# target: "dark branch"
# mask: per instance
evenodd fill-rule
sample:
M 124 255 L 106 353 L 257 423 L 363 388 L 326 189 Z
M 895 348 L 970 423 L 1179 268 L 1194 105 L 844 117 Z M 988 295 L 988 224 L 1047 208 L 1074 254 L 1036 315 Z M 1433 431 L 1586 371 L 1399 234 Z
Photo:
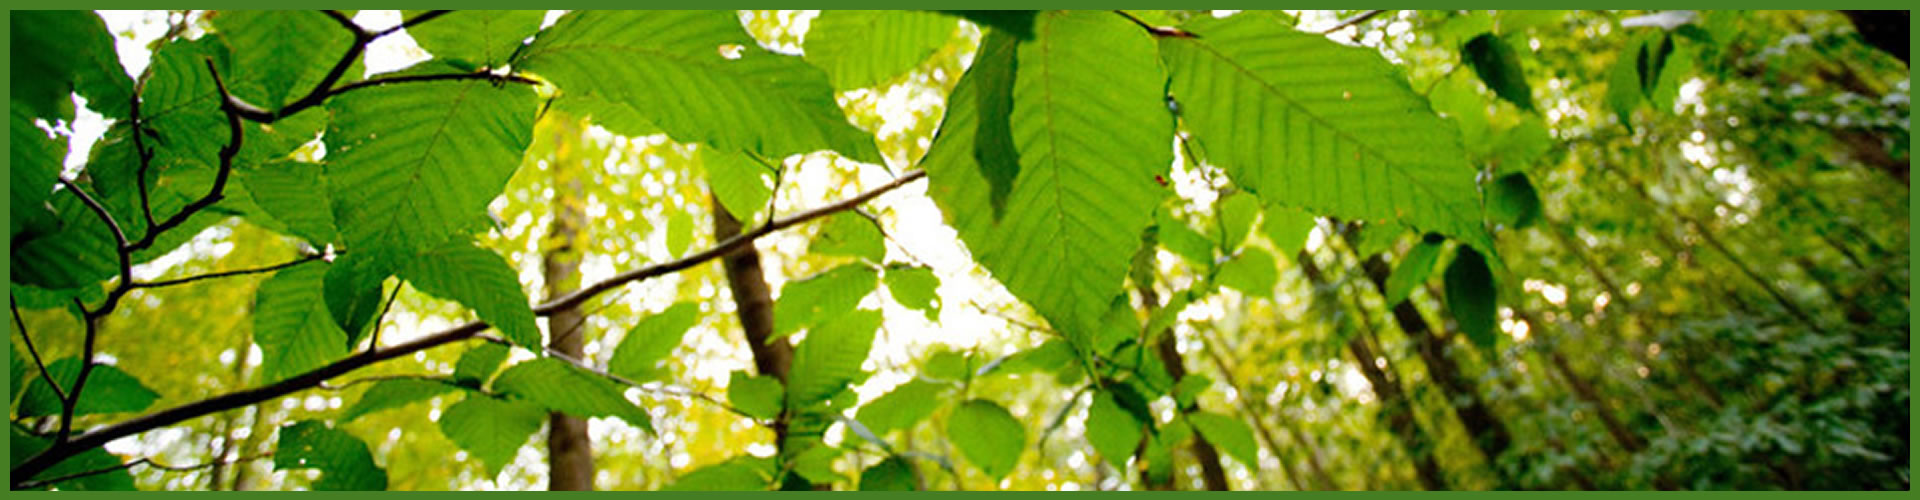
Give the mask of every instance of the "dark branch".
M 409 19 L 398 25 L 386 29 L 374 34 L 374 38 L 383 37 L 393 33 L 436 18 L 451 12 L 450 10 L 433 10 L 421 14 Z
M 123 246 L 123 253 L 130 254 L 150 247 L 161 234 L 184 223 L 194 214 L 224 199 L 224 189 L 231 175 L 234 160 L 243 145 L 244 135 L 239 110 L 231 103 L 235 100 L 226 87 L 211 58 L 207 58 L 205 63 L 223 99 L 221 108 L 227 119 L 230 137 L 229 141 L 219 152 L 219 166 L 212 186 L 207 194 L 184 207 L 181 211 L 155 226 L 150 226 L 143 237 L 137 242 Z
M 54 442 L 56 446 L 66 443 L 71 434 L 71 423 L 83 390 L 95 365 L 94 361 L 98 332 L 98 318 L 89 316 L 82 318 L 85 328 L 81 366 L 71 390 L 62 402 L 62 411 L 59 430 Z M 74 304 L 84 310 L 84 306 L 79 299 L 75 297 Z M 51 386 L 57 383 L 49 377 L 48 381 Z
M 1177 28 L 1154 26 L 1123 10 L 1115 9 L 1112 12 L 1130 21 L 1145 30 L 1150 34 L 1156 37 L 1189 38 L 1200 38 L 1196 35 Z
M 263 267 L 217 272 L 181 278 L 142 283 L 136 282 L 129 286 L 133 288 L 155 288 L 179 285 L 210 279 L 252 274 L 271 272 L 308 262 L 322 259 L 321 255 L 306 255 L 295 260 Z
M 1331 34 L 1345 28 L 1357 25 L 1381 14 L 1387 12 L 1386 10 L 1369 10 L 1343 20 L 1338 24 L 1332 27 L 1322 31 L 1322 35 Z
M 133 141 L 139 164 L 136 179 L 142 215 L 147 228 L 151 228 L 155 226 L 150 204 L 147 182 L 147 177 L 154 152 L 146 146 L 143 139 L 145 132 L 142 121 L 139 95 L 137 91 L 130 97 L 130 112 L 129 119 Z
M 17 307 L 17 300 L 10 295 L 10 307 L 12 311 L 14 322 L 20 333 L 32 359 L 43 377 L 54 391 L 59 400 L 64 402 L 67 398 L 64 391 L 55 382 L 42 358 L 35 347 Z
M 473 337 L 490 327 L 485 322 L 473 321 L 382 350 L 366 351 L 272 384 L 224 394 L 147 414 L 87 432 L 70 441 L 56 445 L 26 460 L 12 470 L 11 478 L 30 478 L 83 451 L 102 446 L 108 442 L 200 416 L 255 404 L 302 390 L 319 386 L 322 382 L 372 364 Z M 675 260 L 623 273 L 533 308 L 537 315 L 546 316 L 561 310 L 572 308 L 596 295 L 621 286 L 687 269 L 735 251 L 772 232 L 852 208 L 926 175 L 924 170 L 915 170 L 877 188 L 845 200 L 778 219 L 766 226 L 727 239 L 706 250 Z

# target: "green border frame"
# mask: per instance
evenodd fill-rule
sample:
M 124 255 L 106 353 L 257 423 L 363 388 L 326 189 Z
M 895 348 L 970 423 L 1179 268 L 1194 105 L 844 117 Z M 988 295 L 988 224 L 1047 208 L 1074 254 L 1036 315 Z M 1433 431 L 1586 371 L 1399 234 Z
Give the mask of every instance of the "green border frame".
M 911 4 L 873 0 L 816 0 L 808 2 L 740 1 L 703 2 L 659 1 L 622 2 L 599 0 L 562 2 L 547 7 L 615 9 L 736 8 L 782 8 L 801 7 L 855 9 L 948 6 L 980 9 L 1041 7 L 1069 9 L 1165 7 L 1185 2 L 1130 0 L 1099 3 L 1091 0 L 930 2 Z M 1603 5 L 1614 8 L 1706 9 L 1805 9 L 1815 3 L 1772 0 L 1687 0 L 1675 1 L 1552 2 L 1555 7 Z M 1317 497 L 1361 495 L 1369 498 L 1436 497 L 1465 498 L 1469 495 L 1532 495 L 1577 496 L 1583 498 L 1625 498 L 1645 492 L 1625 491 L 1528 493 L 1524 492 L 1378 492 L 1289 492 Z M 1513 9 L 1543 8 L 1542 2 L 1522 0 L 1428 1 L 1396 1 L 1369 2 L 1367 7 Z M 890 498 L 915 494 L 911 492 L 714 492 L 686 494 L 700 498 L 756 498 L 855 494 L 867 498 Z M 1354 3 L 1324 0 L 1276 2 L 1232 0 L 1205 2 L 1208 7 L 1253 9 L 1300 8 L 1352 8 Z M 1701 491 L 1656 494 L 1697 498 L 1804 498 L 1824 492 L 1747 492 Z M 527 3 L 504 0 L 469 0 L 460 2 L 428 1 L 397 2 L 409 8 L 513 8 Z M 1890 0 L 1847 0 L 1819 3 L 1824 7 L 1909 10 L 1913 4 Z M 215 0 L 191 2 L 195 8 L 283 9 L 291 5 L 264 5 L 256 1 Z M 88 9 L 154 8 L 154 2 L 112 0 L 101 2 L 83 2 Z M 9 10 L 73 9 L 80 6 L 62 2 L 34 1 L 8 5 Z M 85 498 L 113 498 L 126 493 L 107 492 L 23 492 L 27 494 Z M 1201 496 L 1215 493 L 1192 491 L 1188 492 L 1107 492 L 1115 494 L 1161 498 Z M 990 494 L 998 498 L 1063 492 L 928 492 L 932 494 L 971 496 Z M 362 7 L 395 8 L 394 2 L 361 1 L 329 2 L 333 7 Z M 1846 492 L 1849 497 L 1890 498 L 1907 497 L 1910 492 Z M 325 498 L 350 498 L 363 492 L 305 492 Z M 11 159 L 10 144 L 0 146 L 0 155 Z M 1913 208 L 1914 195 L 1909 191 L 1909 215 L 1920 213 Z M 1230 492 L 1217 494 L 1234 495 L 1262 494 L 1257 492 Z M 10 204 L 0 203 L 0 211 L 10 214 Z M 10 94 L 10 77 L 0 88 Z M 537 492 L 550 498 L 566 493 Z M 415 492 L 411 494 L 446 494 L 455 492 Z M 10 63 L 10 49 L 0 60 Z M 11 282 L 10 269 L 0 271 Z M 11 249 L 1 250 L 11 262 Z M 1910 274 L 1910 286 L 1920 281 Z M 11 22 L 4 29 L 11 39 Z M 1910 242 L 1909 259 L 1915 254 Z M 1910 457 L 1915 448 L 1910 438 Z M 1916 378 L 1910 374 L 1909 388 Z M 677 496 L 686 493 L 660 493 Z

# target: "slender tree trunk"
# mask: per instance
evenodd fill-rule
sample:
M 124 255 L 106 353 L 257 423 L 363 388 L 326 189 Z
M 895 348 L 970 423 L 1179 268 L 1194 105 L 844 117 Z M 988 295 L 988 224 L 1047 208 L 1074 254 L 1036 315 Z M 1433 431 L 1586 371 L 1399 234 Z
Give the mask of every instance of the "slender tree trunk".
M 1295 441 L 1306 450 L 1309 466 L 1318 482 L 1317 488 L 1297 480 L 1298 473 L 1293 470 L 1294 464 L 1282 453 L 1283 449 L 1269 428 L 1259 407 L 1247 397 L 1235 398 L 1245 413 L 1251 420 L 1258 435 L 1280 460 L 1289 480 L 1297 490 L 1321 489 L 1326 490 L 1336 490 L 1340 489 L 1323 468 L 1316 447 L 1310 444 L 1295 427 L 1284 419 L 1279 420 L 1291 433 Z M 1243 395 L 1249 393 L 1238 381 L 1230 365 L 1237 364 L 1227 359 L 1223 353 L 1210 342 L 1204 342 L 1205 348 L 1227 385 Z
M 1423 488 L 1430 490 L 1443 490 L 1448 488 L 1441 470 L 1434 456 L 1434 443 L 1419 426 L 1414 416 L 1411 402 L 1399 385 L 1374 363 L 1375 355 L 1362 335 L 1351 335 L 1346 346 L 1382 404 L 1382 411 L 1391 429 L 1413 461 L 1417 477 Z M 1297 259 L 1303 272 L 1316 288 L 1326 287 L 1330 283 L 1306 251 L 1302 251 Z M 1342 307 L 1337 302 L 1330 307 Z
M 548 301 L 564 295 L 578 288 L 581 232 L 585 219 L 579 207 L 582 201 L 580 176 L 584 174 L 574 167 L 580 162 L 572 146 L 579 136 L 578 126 L 558 126 L 555 159 L 551 164 L 555 193 L 552 202 L 552 216 L 547 242 L 558 242 L 544 252 L 543 267 Z M 547 442 L 549 465 L 549 489 L 553 491 L 588 491 L 593 489 L 594 464 L 587 420 L 559 412 L 551 412 L 549 416 L 549 433 Z M 576 309 L 565 309 L 549 315 L 549 347 L 576 359 L 582 359 L 585 332 L 583 315 Z
M 1201 465 L 1206 489 L 1212 491 L 1223 491 L 1231 489 L 1222 466 L 1218 451 L 1205 437 L 1195 433 L 1193 437 L 1192 451 Z M 1179 381 L 1188 375 L 1183 358 L 1178 351 L 1174 334 L 1170 328 L 1157 333 L 1159 338 L 1156 344 L 1157 354 L 1172 380 Z M 1136 289 L 1140 294 L 1148 316 L 1151 317 L 1160 306 L 1160 302 L 1156 292 L 1150 283 L 1137 283 Z M 1192 406 L 1179 409 L 1184 414 L 1191 414 L 1199 410 L 1197 403 Z M 1258 464 L 1249 464 L 1257 469 Z
M 769 341 L 773 331 L 773 300 L 770 288 L 766 282 L 756 246 L 746 245 L 739 250 L 721 258 L 738 316 L 757 371 L 761 375 L 773 376 L 784 384 L 788 381 L 794 353 L 793 347 L 786 337 Z M 716 198 L 712 198 L 714 237 L 717 242 L 742 233 L 742 223 Z M 783 413 L 770 424 L 776 435 L 776 447 L 784 458 L 789 452 L 789 439 L 790 414 Z M 831 485 L 811 485 L 794 475 L 789 475 L 789 487 L 804 489 L 828 489 Z
M 1471 380 L 1460 373 L 1458 365 L 1451 359 L 1449 346 L 1428 323 L 1410 299 L 1391 305 L 1391 312 L 1401 330 L 1413 340 L 1417 351 L 1432 378 L 1446 395 L 1455 414 L 1461 421 L 1501 485 L 1510 484 L 1510 480 L 1494 463 L 1511 445 L 1512 437 L 1505 423 L 1488 406 Z M 1365 257 L 1362 268 L 1379 293 L 1385 295 L 1391 268 L 1377 255 Z M 1371 364 L 1369 359 L 1362 359 L 1362 364 Z
M 223 489 L 229 465 L 225 462 L 237 454 L 233 452 L 241 447 L 234 435 L 234 430 L 245 415 L 245 408 L 230 412 L 221 422 L 219 433 L 222 439 L 212 460 L 213 465 L 209 472 L 208 488 L 212 491 L 218 491 Z M 233 379 L 235 387 L 247 387 L 247 368 L 253 340 L 250 336 L 242 335 L 237 350 L 237 355 L 233 365 Z

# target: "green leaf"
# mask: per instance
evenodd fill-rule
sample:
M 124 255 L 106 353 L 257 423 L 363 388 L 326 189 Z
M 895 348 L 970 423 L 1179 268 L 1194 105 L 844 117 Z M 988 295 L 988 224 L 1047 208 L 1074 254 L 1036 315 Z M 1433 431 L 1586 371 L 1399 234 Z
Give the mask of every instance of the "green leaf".
M 254 203 L 277 221 L 285 224 L 289 234 L 302 238 L 318 247 L 336 241 L 338 232 L 334 224 L 331 199 L 327 197 L 326 181 L 322 175 L 323 165 L 290 161 L 271 163 L 260 168 L 237 171 L 234 177 L 246 187 Z
M 45 203 L 53 194 L 68 146 L 66 137 L 61 135 L 51 136 L 34 124 L 34 119 L 25 105 L 12 106 L 10 129 L 11 164 L 10 185 L 10 237 L 18 239 L 24 231 L 42 233 L 57 229 L 57 219 Z
M 861 407 L 856 419 L 876 435 L 883 436 L 894 430 L 910 429 L 916 424 L 932 415 L 945 401 L 952 388 L 949 384 L 933 382 L 916 378 L 897 386 L 887 393 Z
M 269 110 L 276 110 L 303 96 L 318 84 L 354 42 L 354 35 L 320 11 L 270 10 L 222 11 L 210 18 L 212 23 L 233 48 L 233 69 L 223 75 L 236 96 Z
M 88 99 L 88 107 L 112 120 L 127 117 L 133 83 L 120 64 L 114 41 L 103 20 L 94 12 L 77 10 L 23 10 L 11 13 L 10 44 L 11 48 L 10 73 L 22 77 L 12 79 L 10 95 L 16 109 L 23 108 L 30 118 L 43 118 L 49 121 L 74 118 L 69 93 L 77 93 Z
M 364 415 L 384 410 L 403 407 L 415 402 L 424 401 L 457 389 L 454 385 L 442 381 L 413 378 L 379 380 L 365 392 L 357 402 L 338 418 L 335 422 L 343 423 L 350 422 Z
M 1488 33 L 1474 37 L 1462 47 L 1463 59 L 1472 67 L 1483 83 L 1501 98 L 1511 102 L 1524 111 L 1534 111 L 1535 107 L 1532 99 L 1531 92 L 1517 53 L 1502 37 Z
M 1221 449 L 1229 456 L 1246 466 L 1255 469 L 1259 468 L 1258 449 L 1252 429 L 1242 420 L 1222 415 L 1206 412 L 1194 412 L 1186 415 L 1187 421 L 1210 443 Z
M 456 363 L 453 379 L 457 382 L 471 384 L 468 386 L 476 388 L 483 386 L 499 369 L 502 362 L 506 360 L 510 354 L 510 348 L 493 342 L 484 342 L 465 352 Z
M 563 360 L 547 357 L 522 362 L 509 367 L 494 380 L 492 387 L 496 392 L 524 398 L 550 410 L 562 412 L 582 418 L 597 417 L 617 417 L 648 432 L 653 432 L 649 414 L 625 398 L 622 387 L 606 378 L 579 368 Z
M 645 382 L 661 377 L 665 369 L 664 362 L 682 342 L 686 332 L 699 321 L 699 305 L 689 302 L 681 302 L 639 321 L 621 340 L 608 364 L 609 372 L 637 382 Z
M 1036 371 L 1049 372 L 1079 368 L 1073 348 L 1065 339 L 1053 338 L 1034 348 L 1023 350 L 1005 358 L 991 369 L 987 374 L 1017 375 Z
M 805 279 L 790 281 L 783 285 L 774 305 L 774 339 L 833 320 L 854 309 L 862 299 L 878 286 L 878 272 L 864 264 L 846 264 Z
M 525 40 L 538 30 L 546 14 L 545 10 L 457 10 L 407 28 L 407 32 L 419 45 L 437 58 L 462 60 L 489 67 L 502 67 Z M 411 19 L 424 11 L 404 10 L 404 18 Z
M 9 407 L 12 408 L 14 403 L 17 403 L 23 394 L 23 390 L 28 382 L 38 378 L 38 374 L 34 372 L 33 362 L 21 353 L 19 346 L 10 342 L 10 378 Z
M 918 491 L 917 483 L 914 478 L 915 474 L 912 464 L 903 457 L 891 456 L 881 462 L 869 467 L 862 472 L 859 482 L 859 490 L 864 491 Z
M 583 118 L 618 135 L 635 138 L 655 135 L 663 132 L 644 116 L 627 105 L 610 101 L 597 94 L 568 94 L 554 97 L 552 106 L 553 110 L 572 116 Z
M 753 417 L 763 419 L 773 419 L 778 417 L 784 408 L 785 389 L 777 378 L 769 375 L 753 376 L 740 369 L 731 373 L 727 391 L 729 404 L 744 413 Z
M 1278 277 L 1277 262 L 1272 255 L 1261 249 L 1249 247 L 1242 249 L 1241 254 L 1221 266 L 1218 272 L 1217 279 L 1219 284 L 1238 290 L 1247 295 L 1257 297 L 1271 296 L 1277 283 Z
M 263 374 L 268 381 L 278 381 L 325 365 L 346 356 L 349 349 L 348 336 L 329 316 L 323 294 L 324 279 L 334 266 L 320 263 L 305 263 L 278 271 L 258 287 L 255 296 L 253 319 L 253 341 L 261 348 L 264 358 L 262 365 Z
M 53 483 L 53 487 L 67 491 L 131 491 L 136 489 L 131 475 L 120 458 L 106 451 L 105 447 L 95 447 L 55 464 L 33 478 L 41 480 L 73 476 L 85 473 L 105 470 L 108 472 L 87 475 Z M 17 423 L 10 426 L 10 467 L 19 465 L 52 446 L 52 438 L 32 434 Z
M 1488 186 L 1487 198 L 1489 218 L 1491 222 L 1514 229 L 1524 228 L 1532 224 L 1540 215 L 1540 200 L 1537 192 L 1525 173 L 1513 173 L 1500 178 Z
M 1363 256 L 1371 256 L 1386 253 L 1392 251 L 1400 239 L 1407 231 L 1404 227 L 1394 224 L 1369 224 L 1360 227 L 1354 246 L 1354 251 Z
M 438 421 L 441 432 L 450 440 L 479 459 L 485 467 L 488 478 L 498 477 L 502 469 L 512 462 L 517 451 L 546 423 L 548 414 L 539 407 L 525 402 L 502 400 L 478 393 L 473 393 L 443 412 Z
M 906 307 L 922 311 L 929 321 L 938 321 L 942 303 L 937 292 L 941 281 L 930 268 L 919 266 L 893 265 L 886 268 L 883 278 L 889 292 L 896 302 Z
M 1199 396 L 1211 387 L 1213 381 L 1204 374 L 1188 374 L 1180 379 L 1174 388 L 1173 393 L 1177 405 L 1181 408 L 1192 408 Z
M 376 465 L 366 444 L 354 436 L 316 420 L 306 420 L 280 428 L 277 446 L 273 457 L 275 470 L 296 469 L 319 469 L 324 476 L 312 485 L 313 490 L 343 491 L 385 490 L 389 484 L 386 471 Z
M 786 401 L 788 408 L 801 409 L 826 400 L 838 392 L 857 377 L 871 347 L 882 317 L 877 310 L 856 310 L 848 313 L 836 314 L 810 330 L 805 339 L 796 346 L 790 374 Z
M 949 416 L 946 431 L 948 439 L 968 461 L 981 468 L 988 476 L 997 481 L 1007 476 L 1017 465 L 1026 445 L 1026 430 L 1019 421 L 998 404 L 982 399 L 973 399 L 962 404 Z
M 74 412 L 75 416 L 142 411 L 146 409 L 161 397 L 135 377 L 112 365 L 96 364 L 89 374 L 87 383 L 83 388 Z M 63 410 L 58 397 L 44 378 L 34 377 L 29 384 L 17 413 L 22 417 L 60 415 Z M 57 380 L 64 393 L 70 393 L 79 373 L 82 363 L 79 357 L 68 357 L 49 363 L 48 373 Z
M 44 233 L 23 232 L 12 247 L 9 278 L 14 282 L 48 289 L 68 289 L 94 285 L 117 274 L 119 268 L 115 240 L 103 222 L 72 191 L 62 190 L 52 194 L 49 202 L 56 215 L 56 228 Z M 77 184 L 86 190 L 87 184 Z
M 1639 49 L 1642 44 L 1636 40 L 1627 45 L 1620 53 L 1609 74 L 1605 99 L 1608 108 L 1615 113 L 1620 123 L 1632 131 L 1631 114 L 1643 102 L 1644 96 L 1641 87 Z
M 326 106 L 333 116 L 325 135 L 328 186 L 334 205 L 335 220 L 349 251 L 375 254 L 378 259 L 400 260 L 402 255 L 435 248 L 484 219 L 486 205 L 498 195 L 520 163 L 520 157 L 531 141 L 531 130 L 538 103 L 532 90 L 523 84 L 496 84 L 477 80 L 449 80 L 378 86 L 332 97 Z M 431 70 L 437 65 L 421 64 Z
M 1102 391 L 1094 394 L 1085 424 L 1087 439 L 1104 460 L 1116 467 L 1124 468 L 1128 458 L 1132 457 L 1143 436 L 1142 427 L 1144 423 L 1136 419 L 1133 414 L 1122 408 L 1115 401 L 1113 393 Z
M 1493 248 L 1481 224 L 1475 169 L 1466 161 L 1456 132 L 1432 112 L 1426 100 L 1411 90 L 1399 72 L 1373 49 L 1341 45 L 1322 36 L 1246 16 L 1215 18 L 1200 16 L 1184 27 L 1197 38 L 1162 37 L 1161 54 L 1172 74 L 1171 94 L 1178 100 L 1184 121 L 1235 181 L 1273 203 L 1301 207 L 1315 213 L 1365 221 L 1395 220 L 1458 238 L 1479 249 Z
M 1035 35 L 1035 19 L 1039 12 L 1024 10 L 944 10 L 938 12 L 958 17 L 983 27 L 990 28 L 996 32 L 1003 32 L 1023 40 L 1032 40 Z
M 1214 249 L 1215 245 L 1204 236 L 1167 210 L 1163 208 L 1156 212 L 1157 237 L 1161 245 L 1173 253 L 1186 259 L 1194 265 L 1208 268 L 1213 265 Z
M 670 255 L 676 258 L 683 256 L 691 245 L 693 238 L 693 222 L 691 213 L 687 211 L 674 211 L 669 217 L 667 227 L 667 246 Z
M 1255 195 L 1237 192 L 1227 196 L 1219 201 L 1219 222 L 1224 232 L 1219 246 L 1223 252 L 1231 253 L 1237 249 L 1251 231 L 1254 222 L 1261 210 L 1260 203 Z
M 837 90 L 864 88 L 886 83 L 918 66 L 942 46 L 952 35 L 958 26 L 953 19 L 928 12 L 893 10 L 870 11 L 826 10 L 813 20 L 804 40 L 803 49 L 806 60 L 826 71 Z
M 982 176 L 976 148 L 983 106 L 979 63 L 964 76 L 950 99 L 947 114 L 924 162 L 930 175 L 929 192 L 979 263 L 1015 295 L 1031 305 L 1059 331 L 1080 335 L 1093 331 L 1112 297 L 1119 292 L 1144 228 L 1153 223 L 1153 210 L 1167 193 L 1153 179 L 1170 168 L 1172 121 L 1164 101 L 1165 80 L 1148 36 L 1135 25 L 1107 12 L 1046 12 L 1036 20 L 1037 40 L 1015 46 L 1019 68 L 1014 80 L 1010 135 L 1018 152 L 1019 170 L 1006 199 L 1004 219 L 994 220 L 990 184 Z M 995 56 L 985 51 L 982 64 Z
M 1407 299 L 1411 291 L 1427 280 L 1441 251 L 1443 239 L 1430 236 L 1414 246 L 1400 258 L 1386 282 L 1385 296 L 1386 304 L 1390 307 Z
M 832 462 L 842 454 L 841 450 L 833 447 L 822 445 L 817 445 L 808 449 L 792 459 L 793 471 L 808 481 L 817 484 L 828 484 L 844 478 L 833 469 Z
M 502 332 L 509 341 L 535 352 L 542 352 L 542 336 L 527 296 L 520 285 L 516 271 L 506 260 L 488 250 L 480 248 L 469 242 L 453 242 L 412 258 L 399 271 L 399 275 L 421 291 L 436 297 L 455 301 L 474 310 L 483 321 Z
M 1471 248 L 1462 247 L 1457 249 L 1454 259 L 1447 268 L 1444 276 L 1447 308 L 1453 314 L 1460 329 L 1476 344 L 1482 347 L 1492 347 L 1496 341 L 1496 291 L 1491 273 L 1483 257 Z
M 768 489 L 772 483 L 772 475 L 752 464 L 753 457 L 737 457 L 737 458 L 695 470 L 683 476 L 663 490 L 670 491 L 747 491 Z
M 760 213 L 766 210 L 772 194 L 773 181 L 777 173 L 743 153 L 722 151 L 710 148 L 703 148 L 698 151 L 698 156 L 708 172 L 709 189 L 722 205 L 739 220 L 749 222 L 759 220 Z
M 1496 162 L 1494 175 L 1499 176 L 1527 171 L 1535 166 L 1555 147 L 1555 141 L 1542 120 L 1536 116 L 1527 116 L 1514 126 L 1504 129 L 1495 143 L 1492 155 Z
M 383 305 L 382 298 L 383 281 L 393 273 L 387 263 L 370 254 L 350 252 L 331 263 L 326 271 L 323 280 L 324 305 L 335 326 L 345 333 L 346 345 L 350 348 L 355 345 L 362 336 L 371 331 Z
M 629 107 L 682 143 L 703 143 L 728 151 L 749 151 L 772 159 L 829 148 L 857 161 L 877 164 L 883 162 L 870 135 L 850 125 L 837 104 L 826 74 L 798 57 L 777 54 L 762 48 L 746 33 L 734 11 L 572 11 L 541 32 L 513 65 L 552 80 L 564 94 L 591 94 Z
M 809 245 L 809 251 L 816 254 L 847 256 L 865 259 L 874 263 L 884 262 L 886 253 L 883 236 L 875 221 L 859 214 L 850 212 L 840 212 L 827 218 L 822 224 L 820 232 Z
M 939 351 L 928 357 L 923 368 L 923 375 L 946 381 L 960 382 L 971 377 L 971 372 L 966 354 L 946 349 L 943 345 Z

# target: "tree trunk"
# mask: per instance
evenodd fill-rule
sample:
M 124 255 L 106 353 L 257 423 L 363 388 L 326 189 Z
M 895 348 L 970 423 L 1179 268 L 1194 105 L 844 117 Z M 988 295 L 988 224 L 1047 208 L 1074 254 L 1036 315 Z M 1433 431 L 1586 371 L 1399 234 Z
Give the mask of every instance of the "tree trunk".
M 756 247 L 750 244 L 721 258 L 746 342 L 751 350 L 756 371 L 762 375 L 773 376 L 784 384 L 788 381 L 794 353 L 793 346 L 786 337 L 768 341 L 773 331 L 773 301 L 770 288 L 766 282 Z M 742 233 L 742 223 L 716 198 L 712 198 L 714 241 L 722 241 Z M 784 412 L 770 424 L 776 436 L 776 445 L 780 456 L 786 456 L 790 452 L 788 443 L 790 415 Z M 803 489 L 828 489 L 831 485 L 810 485 L 796 475 L 789 475 L 789 482 L 798 481 L 791 485 Z
M 1510 479 L 1494 464 L 1500 455 L 1510 447 L 1513 439 L 1506 425 L 1485 402 L 1471 380 L 1460 373 L 1458 366 L 1450 357 L 1450 346 L 1437 335 L 1410 299 L 1391 305 L 1392 315 L 1402 331 L 1414 341 L 1418 354 L 1426 366 L 1429 374 L 1446 395 L 1455 414 L 1461 421 L 1501 485 L 1510 485 Z M 1377 255 L 1364 257 L 1363 270 L 1379 292 L 1384 296 L 1392 269 Z M 1361 359 L 1361 365 L 1371 365 L 1371 358 Z
M 1193 436 L 1192 451 L 1201 465 L 1206 489 L 1212 491 L 1225 491 L 1231 489 L 1220 461 L 1220 456 L 1217 450 L 1209 441 L 1196 432 Z M 1172 380 L 1178 381 L 1187 376 L 1184 360 L 1178 351 L 1173 331 L 1169 328 L 1157 333 L 1159 339 L 1156 343 L 1157 354 Z M 1160 306 L 1160 302 L 1156 292 L 1150 283 L 1136 283 L 1148 316 L 1151 317 Z M 1199 411 L 1197 403 L 1192 406 L 1179 409 L 1184 414 L 1191 414 Z M 1257 463 L 1248 465 L 1257 469 Z
M 1311 487 L 1297 479 L 1298 473 L 1294 472 L 1292 462 L 1281 452 L 1282 448 L 1264 420 L 1263 415 L 1252 401 L 1245 397 L 1236 398 L 1242 409 L 1252 421 L 1259 436 L 1280 460 L 1284 471 L 1297 490 L 1321 489 L 1326 490 L 1336 490 L 1340 489 L 1323 468 L 1317 449 L 1302 436 L 1297 428 L 1284 419 L 1280 419 L 1281 424 L 1286 427 L 1294 439 L 1307 453 L 1308 464 L 1318 482 L 1316 487 Z M 1245 387 L 1239 384 L 1224 354 L 1208 341 L 1206 348 L 1216 367 L 1221 373 L 1226 384 L 1243 395 L 1248 393 Z
M 1430 490 L 1449 489 L 1434 455 L 1434 443 L 1419 426 L 1414 417 L 1412 404 L 1397 382 L 1393 380 L 1379 367 L 1374 364 L 1375 354 L 1362 335 L 1350 335 L 1346 346 L 1382 404 L 1382 411 L 1390 428 L 1414 463 L 1417 477 L 1423 488 Z M 1303 272 L 1315 288 L 1325 287 L 1330 283 L 1306 251 L 1301 251 L 1297 260 Z M 1342 307 L 1337 302 L 1330 307 Z
M 585 174 L 573 168 L 578 162 L 569 141 L 577 141 L 580 130 L 574 126 L 556 126 L 557 144 L 554 160 L 551 164 L 554 185 L 553 210 L 547 242 L 558 242 L 544 251 L 543 268 L 548 300 L 565 295 L 578 287 L 579 243 L 585 218 L 578 207 L 582 202 L 580 176 Z M 594 464 L 587 420 L 553 411 L 549 416 L 549 433 L 547 442 L 549 465 L 549 489 L 553 491 L 588 491 L 593 489 Z M 549 315 L 549 348 L 577 359 L 583 359 L 584 317 L 577 309 L 565 309 Z

